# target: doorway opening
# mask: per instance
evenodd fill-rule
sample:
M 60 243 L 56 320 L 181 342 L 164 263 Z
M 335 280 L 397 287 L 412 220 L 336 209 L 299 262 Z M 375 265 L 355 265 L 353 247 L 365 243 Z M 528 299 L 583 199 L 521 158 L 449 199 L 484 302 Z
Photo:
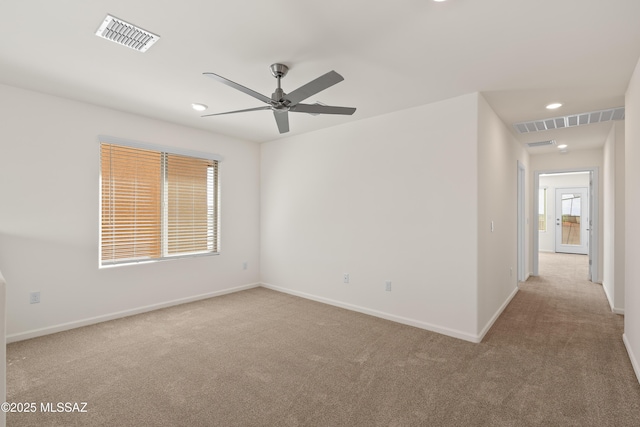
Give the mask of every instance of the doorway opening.
M 588 255 L 588 251 L 589 212 L 588 185 L 589 175 L 582 174 L 578 176 L 587 180 L 584 187 L 575 187 L 571 188 L 555 187 L 555 204 L 554 209 L 555 227 L 550 227 L 549 231 L 555 232 L 554 241 L 555 239 L 555 253 L 570 253 L 575 254 Z M 556 178 L 555 174 L 548 177 L 551 178 Z
M 534 178 L 534 210 L 537 221 L 533 221 L 533 257 L 532 274 L 536 276 L 547 269 L 541 268 L 541 262 L 550 262 L 551 259 L 564 259 L 550 254 L 572 254 L 576 263 L 585 265 L 578 271 L 584 271 L 585 279 L 599 283 L 598 244 L 598 168 L 584 168 L 567 170 L 535 171 Z

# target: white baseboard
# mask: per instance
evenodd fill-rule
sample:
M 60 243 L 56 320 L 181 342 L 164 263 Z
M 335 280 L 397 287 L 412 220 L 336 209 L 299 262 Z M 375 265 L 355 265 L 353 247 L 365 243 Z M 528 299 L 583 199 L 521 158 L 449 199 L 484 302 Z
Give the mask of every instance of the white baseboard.
M 628 341 L 626 334 L 623 334 L 623 341 L 627 350 L 630 360 L 638 381 L 640 384 L 640 364 L 638 363 L 638 359 L 636 358 L 631 346 L 629 342 Z
M 210 298 L 253 288 L 260 286 L 260 283 L 254 283 L 212 292 L 155 304 L 145 306 L 80 320 L 27 331 L 6 336 L 6 343 L 10 343 L 64 331 L 116 319 L 130 316 L 163 308 Z
M 519 290 L 517 286 L 496 312 L 485 326 L 480 332 L 478 338 L 478 342 L 481 342 L 484 337 L 488 332 L 495 322 L 506 308 L 511 301 L 515 296 Z
M 415 327 L 459 339 L 475 343 L 479 343 L 482 338 L 460 331 L 427 323 L 421 321 L 400 316 L 372 309 L 326 298 L 273 285 L 266 283 L 262 283 L 261 286 L 273 290 L 338 307 L 357 312 Z

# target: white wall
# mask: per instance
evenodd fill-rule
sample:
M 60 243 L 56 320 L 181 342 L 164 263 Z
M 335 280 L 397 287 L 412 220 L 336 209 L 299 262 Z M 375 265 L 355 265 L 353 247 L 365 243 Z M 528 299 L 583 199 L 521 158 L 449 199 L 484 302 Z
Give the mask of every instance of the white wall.
M 625 254 L 625 325 L 624 340 L 637 376 L 640 381 L 640 248 L 640 222 L 636 220 L 640 217 L 640 169 L 638 165 L 640 161 L 640 60 L 634 72 L 626 93 L 625 106 L 626 110 L 625 131 L 625 229 L 626 235 Z
M 553 171 L 587 168 L 598 168 L 600 179 L 602 182 L 603 156 L 603 149 L 595 149 L 593 150 L 581 150 L 569 151 L 567 154 L 555 153 L 531 155 L 530 160 L 532 174 L 536 172 Z M 598 261 L 600 268 L 598 272 L 598 277 L 593 277 L 592 280 L 597 283 L 602 283 L 603 249 L 603 239 L 604 233 L 602 224 L 603 212 L 603 186 L 601 181 L 598 192 L 599 204 L 598 215 L 600 219 L 600 223 L 598 237 Z M 534 196 L 532 191 L 532 197 L 537 197 L 537 192 Z M 538 254 L 531 253 L 532 257 Z M 533 176 L 531 185 L 533 186 Z
M 444 101 L 309 134 L 263 144 L 261 168 L 261 254 L 262 282 L 273 288 L 410 324 L 468 340 L 479 341 L 517 290 L 517 194 L 516 181 L 518 160 L 528 165 L 528 154 L 516 141 L 480 94 L 471 94 Z M 385 280 L 392 280 L 392 292 L 384 292 Z M 342 273 L 350 273 L 350 284 L 343 284 Z M 490 221 L 495 224 L 494 233 L 490 231 Z
M 584 187 L 589 188 L 589 173 L 578 174 L 546 176 L 539 177 L 539 189 L 547 188 L 547 213 L 546 217 L 547 221 L 547 231 L 539 231 L 539 251 L 548 252 L 555 252 L 556 222 L 555 210 L 556 200 L 556 189 L 561 188 Z M 588 212 L 584 212 L 588 215 Z
M 624 181 L 624 143 L 624 122 L 615 122 L 604 145 L 603 154 L 603 175 L 604 195 L 603 206 L 604 210 L 603 223 L 604 230 L 603 251 L 604 264 L 603 269 L 603 286 L 613 312 L 624 314 L 624 270 L 625 266 L 624 257 L 625 236 L 624 193 L 625 186 Z
M 257 283 L 259 278 L 259 145 L 173 124 L 7 86 L 0 85 L 0 179 L 0 268 L 10 286 L 7 291 L 8 309 L 7 333 L 10 341 L 39 335 L 167 304 L 214 294 Z M 98 249 L 99 133 L 144 142 L 221 154 L 225 159 L 220 165 L 221 201 L 221 255 L 159 262 L 150 264 L 98 269 Z M 29 291 L 41 291 L 41 304 L 29 304 Z M 248 261 L 249 270 L 242 270 L 242 261 Z
M 469 340 L 477 340 L 477 250 L 478 246 L 477 127 L 478 94 L 471 94 L 452 99 L 263 144 L 261 148 L 261 262 L 262 282 L 270 287 Z M 385 292 L 385 280 L 392 280 L 392 292 Z M 343 284 L 343 273 L 350 273 L 350 284 Z
M 529 168 L 529 155 L 508 130 L 482 96 L 479 96 L 478 121 L 478 300 L 478 334 L 483 337 L 517 291 L 517 167 L 518 161 L 524 164 L 526 174 Z M 525 239 L 525 248 L 530 245 L 526 234 Z M 530 208 L 526 203 L 524 211 L 529 214 Z M 492 221 L 495 227 L 491 230 Z

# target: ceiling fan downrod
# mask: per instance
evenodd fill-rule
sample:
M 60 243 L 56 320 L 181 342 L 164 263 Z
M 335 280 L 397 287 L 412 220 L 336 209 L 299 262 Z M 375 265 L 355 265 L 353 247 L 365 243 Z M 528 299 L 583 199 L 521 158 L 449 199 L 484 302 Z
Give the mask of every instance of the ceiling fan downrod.
M 273 105 L 277 110 L 284 109 L 285 105 L 284 100 L 285 94 L 281 87 L 281 79 L 288 73 L 288 68 L 285 64 L 275 63 L 270 66 L 271 73 L 277 80 L 277 87 L 275 91 L 272 95 L 272 100 L 280 105 Z

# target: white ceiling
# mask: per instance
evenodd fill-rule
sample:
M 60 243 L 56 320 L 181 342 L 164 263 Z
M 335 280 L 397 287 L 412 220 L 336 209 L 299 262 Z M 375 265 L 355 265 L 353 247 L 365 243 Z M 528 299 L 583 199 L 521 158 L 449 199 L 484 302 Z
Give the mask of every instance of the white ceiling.
M 305 101 L 358 108 L 353 116 L 312 116 L 302 113 L 290 114 L 290 136 L 478 91 L 482 93 L 508 127 L 517 122 L 616 107 L 624 105 L 624 94 L 640 53 L 640 0 L 450 0 L 438 3 L 431 0 L 398 0 L 385 2 L 366 0 L 255 0 L 233 1 L 199 0 L 164 1 L 158 0 L 1 0 L 0 7 L 2 21 L 0 44 L 0 82 L 196 127 L 257 142 L 280 138 L 272 113 L 267 111 L 203 118 L 189 106 L 194 102 L 208 104 L 210 113 L 261 106 L 260 101 L 203 76 L 202 72 L 214 72 L 270 97 L 277 83 L 268 70 L 271 63 L 282 62 L 291 68 L 281 83 L 286 93 L 333 69 L 344 76 L 346 80 Z M 147 53 L 139 53 L 93 35 L 108 13 L 159 35 L 160 39 Z M 611 123 L 516 136 L 522 142 L 552 139 L 571 145 L 569 150 L 602 146 Z M 550 112 L 543 107 L 554 100 L 565 103 L 561 109 Z M 34 115 L 47 114 L 34 106 Z

